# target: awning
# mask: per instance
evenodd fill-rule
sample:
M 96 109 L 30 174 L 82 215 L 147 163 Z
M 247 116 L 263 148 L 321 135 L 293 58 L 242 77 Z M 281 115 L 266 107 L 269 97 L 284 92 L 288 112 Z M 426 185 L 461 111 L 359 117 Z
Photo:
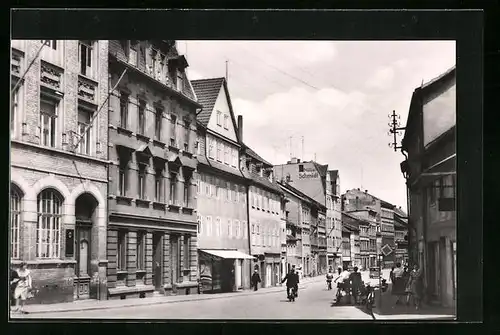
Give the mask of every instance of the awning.
M 222 258 L 227 259 L 254 259 L 254 257 L 250 255 L 248 255 L 242 252 L 240 252 L 236 250 L 226 250 L 206 249 L 200 249 L 202 252 Z

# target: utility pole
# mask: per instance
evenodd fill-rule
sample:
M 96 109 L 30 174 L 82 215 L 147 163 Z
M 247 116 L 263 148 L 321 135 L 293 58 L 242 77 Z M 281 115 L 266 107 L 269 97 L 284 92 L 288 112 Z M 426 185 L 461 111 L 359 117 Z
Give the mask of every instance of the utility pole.
M 290 160 L 292 157 L 292 137 L 294 136 L 290 136 L 289 138 L 290 144 Z
M 302 155 L 301 159 L 304 160 L 304 136 L 302 136 Z
M 402 130 L 405 130 L 405 127 L 401 127 L 400 124 L 400 116 L 396 114 L 394 110 L 393 109 L 393 113 L 388 115 L 390 122 L 388 123 L 389 129 L 390 127 L 388 134 L 389 136 L 393 136 L 393 142 L 389 143 L 389 147 L 393 148 L 395 152 L 399 149 L 402 149 L 401 145 L 398 145 L 397 136 L 402 136 Z

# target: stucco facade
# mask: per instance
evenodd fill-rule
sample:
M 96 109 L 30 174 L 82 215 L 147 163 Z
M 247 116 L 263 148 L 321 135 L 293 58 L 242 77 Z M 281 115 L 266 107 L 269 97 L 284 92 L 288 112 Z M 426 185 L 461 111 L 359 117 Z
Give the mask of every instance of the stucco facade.
M 34 298 L 27 303 L 49 303 L 68 302 L 79 299 L 106 299 L 106 274 L 107 152 L 108 137 L 106 129 L 108 121 L 107 107 L 104 103 L 108 92 L 108 41 L 52 40 L 48 41 L 32 40 L 12 41 L 11 72 L 12 76 L 11 125 L 11 155 L 10 170 L 11 180 L 10 253 L 11 267 L 22 261 L 26 261 L 32 275 Z

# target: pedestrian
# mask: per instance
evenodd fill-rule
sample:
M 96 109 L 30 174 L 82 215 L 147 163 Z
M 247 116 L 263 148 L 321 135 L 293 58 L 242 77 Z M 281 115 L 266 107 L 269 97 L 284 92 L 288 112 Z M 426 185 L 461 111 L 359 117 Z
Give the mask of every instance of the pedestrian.
M 291 294 L 290 290 L 294 289 L 295 293 L 295 297 L 298 297 L 298 288 L 299 278 L 296 272 L 295 271 L 295 267 L 294 266 L 281 282 L 283 284 L 286 280 L 287 292 L 287 298 L 291 298 Z M 293 295 L 293 290 L 292 293 Z
M 17 286 L 18 280 L 19 282 L 19 277 L 18 273 L 15 269 L 11 268 L 10 271 L 10 307 L 14 307 L 16 304 L 15 294 L 15 290 Z
M 258 289 L 258 285 L 261 281 L 260 275 L 259 274 L 258 269 L 255 269 L 253 274 L 251 278 L 252 286 L 254 289 L 254 291 L 257 291 Z
M 330 267 L 327 274 L 326 273 L 327 289 L 330 290 L 332 289 L 332 287 L 333 274 L 332 271 L 333 271 L 331 267 Z
M 412 297 L 416 310 L 420 309 L 421 295 L 421 289 L 422 285 L 421 280 L 422 272 L 418 265 L 414 263 L 413 270 L 409 274 L 409 278 L 406 289 L 407 295 L 407 305 L 409 305 L 410 296 Z
M 360 292 L 361 288 L 362 281 L 361 274 L 362 273 L 358 272 L 358 267 L 355 266 L 352 273 L 350 273 L 349 278 L 349 283 L 351 287 L 352 295 L 354 302 L 354 304 L 358 304 L 358 296 Z
M 30 296 L 30 291 L 32 287 L 32 281 L 31 277 L 30 272 L 27 268 L 27 264 L 25 262 L 21 262 L 19 269 L 16 271 L 19 277 L 14 293 L 14 297 L 16 300 L 16 311 L 23 313 L 24 314 L 28 314 L 23 310 L 25 302 Z
M 394 276 L 394 271 L 395 267 L 393 266 L 392 265 L 391 269 L 389 277 L 390 277 L 391 283 L 394 283 L 393 274 Z
M 396 267 L 393 272 L 392 277 L 392 284 L 393 282 L 391 293 L 392 295 L 396 295 L 397 297 L 395 304 L 396 305 L 400 304 L 400 300 L 401 298 L 405 293 L 405 281 L 403 277 L 404 271 L 401 266 L 401 263 L 397 262 Z

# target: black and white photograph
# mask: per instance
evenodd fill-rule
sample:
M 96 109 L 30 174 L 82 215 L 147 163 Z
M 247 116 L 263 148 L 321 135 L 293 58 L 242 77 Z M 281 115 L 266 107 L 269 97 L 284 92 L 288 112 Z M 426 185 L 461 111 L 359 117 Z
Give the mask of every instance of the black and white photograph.
M 456 202 L 457 42 L 450 40 L 178 39 L 135 39 L 11 39 L 9 278 L 10 321 L 33 319 L 194 320 L 455 320 L 457 315 L 457 209 Z

